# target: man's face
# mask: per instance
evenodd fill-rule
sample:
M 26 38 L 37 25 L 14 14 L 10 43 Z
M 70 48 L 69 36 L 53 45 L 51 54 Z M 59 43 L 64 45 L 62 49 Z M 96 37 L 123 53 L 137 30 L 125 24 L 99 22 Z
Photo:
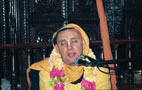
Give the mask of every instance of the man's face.
M 61 56 L 62 59 L 64 63 L 68 64 L 69 65 L 74 65 L 74 60 L 82 54 L 83 50 L 83 49 L 85 46 L 85 42 L 83 38 L 81 36 L 80 32 L 76 30 L 72 29 L 68 30 L 62 31 L 58 34 L 57 40 L 57 42 L 56 46 L 57 50 Z

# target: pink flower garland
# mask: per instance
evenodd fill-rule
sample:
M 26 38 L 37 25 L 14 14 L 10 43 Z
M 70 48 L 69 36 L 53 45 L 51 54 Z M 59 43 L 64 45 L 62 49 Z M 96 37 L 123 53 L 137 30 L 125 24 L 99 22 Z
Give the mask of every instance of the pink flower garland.
M 64 90 L 64 84 L 62 83 L 58 84 L 56 84 L 53 88 L 53 90 Z
M 86 90 L 95 90 L 96 87 L 95 82 L 90 82 L 86 80 L 85 79 L 84 77 L 81 83 L 82 87 Z
M 65 76 L 63 69 L 63 68 L 59 70 L 60 69 L 56 69 L 54 67 L 50 73 L 50 76 L 53 80 L 57 77 L 58 80 L 55 80 L 54 82 L 55 84 L 53 88 L 55 90 L 64 90 L 64 86 L 65 86 L 63 82 L 65 82 L 66 79 Z M 90 82 L 86 80 L 85 79 L 84 77 L 81 83 L 82 87 L 86 90 L 95 90 L 96 87 L 95 82 Z M 58 81 L 58 82 L 57 83 L 57 81 Z
M 61 70 L 60 70 L 53 68 L 51 72 L 50 71 L 50 76 L 51 78 L 55 78 L 56 76 L 59 77 L 64 77 L 65 75 L 62 68 Z
M 53 90 L 64 90 L 64 86 L 63 82 L 66 80 L 65 75 L 63 71 L 63 69 L 59 69 L 61 70 L 53 68 L 51 72 L 50 71 L 50 76 L 52 80 L 50 83 L 51 86 L 53 86 Z

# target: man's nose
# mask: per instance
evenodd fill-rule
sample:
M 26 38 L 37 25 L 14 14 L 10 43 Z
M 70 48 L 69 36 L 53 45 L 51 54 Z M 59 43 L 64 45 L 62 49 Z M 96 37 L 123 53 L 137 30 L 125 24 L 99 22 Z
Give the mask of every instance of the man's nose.
M 69 50 L 73 48 L 72 45 L 72 43 L 70 41 L 67 45 L 67 49 Z

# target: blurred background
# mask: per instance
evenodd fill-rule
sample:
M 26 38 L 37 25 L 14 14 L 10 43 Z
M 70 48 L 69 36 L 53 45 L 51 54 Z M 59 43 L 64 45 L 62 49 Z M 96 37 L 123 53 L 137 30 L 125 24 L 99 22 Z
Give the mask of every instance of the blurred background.
M 98 14 L 96 4 L 96 0 L 0 0 L 0 73 L 1 71 L 0 77 L 1 81 L 0 84 L 2 89 L 4 81 L 2 80 L 6 80 L 11 89 L 12 90 L 27 90 L 26 69 L 33 63 L 41 60 L 49 56 L 52 49 L 52 45 L 51 41 L 53 33 L 61 27 L 69 23 L 74 23 L 79 25 L 85 30 L 89 37 L 90 41 L 90 46 L 96 55 L 97 58 L 103 59 L 103 50 L 100 31 Z M 127 62 L 119 63 L 115 64 L 116 75 L 117 79 L 117 85 L 120 90 L 142 90 L 142 30 L 142 0 L 103 0 L 103 3 L 108 25 L 110 39 L 113 58 L 117 60 L 121 59 L 126 60 L 133 58 L 134 62 Z

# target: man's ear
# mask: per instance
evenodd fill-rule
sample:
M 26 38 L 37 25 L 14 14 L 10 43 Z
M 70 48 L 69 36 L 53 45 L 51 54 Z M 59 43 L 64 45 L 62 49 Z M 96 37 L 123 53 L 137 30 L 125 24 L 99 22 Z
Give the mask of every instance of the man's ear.
M 86 44 L 84 38 L 83 41 L 83 50 L 85 48 Z
M 59 53 L 59 48 L 57 44 L 55 46 L 57 52 Z

